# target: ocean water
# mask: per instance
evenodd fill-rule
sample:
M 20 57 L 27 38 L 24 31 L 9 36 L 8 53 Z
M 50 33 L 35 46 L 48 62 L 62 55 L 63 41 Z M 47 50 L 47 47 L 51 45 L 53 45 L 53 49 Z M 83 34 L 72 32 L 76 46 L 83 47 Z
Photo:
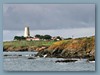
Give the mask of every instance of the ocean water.
M 95 71 L 95 63 L 94 61 L 88 62 L 86 62 L 86 59 L 78 59 L 78 61 L 74 62 L 69 62 L 65 63 L 61 62 L 59 63 L 55 63 L 56 60 L 65 60 L 62 58 L 42 58 L 38 57 L 34 59 L 27 59 L 32 56 L 29 56 L 33 54 L 32 58 L 33 57 L 35 56 L 33 55 L 37 53 L 35 52 L 5 52 L 2 54 L 6 55 L 2 57 L 4 58 L 3 62 L 3 65 L 4 71 Z M 9 55 L 9 56 L 5 56 L 7 55 Z

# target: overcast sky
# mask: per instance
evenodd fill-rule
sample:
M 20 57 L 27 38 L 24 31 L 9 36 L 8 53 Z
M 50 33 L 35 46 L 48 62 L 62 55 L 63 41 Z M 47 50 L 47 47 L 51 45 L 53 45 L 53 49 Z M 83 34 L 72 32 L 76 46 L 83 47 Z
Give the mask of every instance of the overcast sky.
M 47 30 L 51 29 L 49 30 L 56 29 L 64 29 L 81 28 L 85 28 L 89 27 L 87 28 L 93 27 L 94 29 L 95 25 L 95 4 L 4 4 L 3 7 L 3 14 L 4 18 L 3 18 L 4 20 L 3 25 L 3 29 L 6 30 L 23 30 L 25 26 L 29 26 L 31 30 Z
M 60 36 L 66 38 L 68 38 L 74 36 L 74 38 L 81 37 L 91 36 L 95 35 L 95 4 L 4 4 L 3 7 L 3 37 L 3 41 L 12 40 L 13 40 L 14 36 L 23 36 L 24 34 L 24 28 L 25 26 L 29 26 L 30 28 L 30 32 L 31 36 L 33 36 L 37 34 L 39 34 L 43 35 L 48 34 L 52 36 Z

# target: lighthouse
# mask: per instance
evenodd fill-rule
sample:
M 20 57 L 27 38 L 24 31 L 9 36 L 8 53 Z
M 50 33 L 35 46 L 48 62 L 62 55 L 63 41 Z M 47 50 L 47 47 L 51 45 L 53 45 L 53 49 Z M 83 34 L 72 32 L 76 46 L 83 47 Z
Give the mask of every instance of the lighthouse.
M 30 37 L 30 32 L 29 27 L 25 27 L 24 33 L 24 37 Z

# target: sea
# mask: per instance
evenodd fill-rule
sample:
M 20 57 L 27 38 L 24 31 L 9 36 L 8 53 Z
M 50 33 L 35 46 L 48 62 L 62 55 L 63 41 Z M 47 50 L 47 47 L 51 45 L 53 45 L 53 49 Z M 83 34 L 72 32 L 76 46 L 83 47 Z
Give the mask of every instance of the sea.
M 88 59 L 75 59 L 78 61 L 72 62 L 56 62 L 54 61 L 61 60 L 66 60 L 63 58 L 53 58 L 39 57 L 35 57 L 35 54 L 38 52 L 3 52 L 3 67 L 4 71 L 95 71 L 95 61 L 91 61 L 87 62 L 86 60 Z

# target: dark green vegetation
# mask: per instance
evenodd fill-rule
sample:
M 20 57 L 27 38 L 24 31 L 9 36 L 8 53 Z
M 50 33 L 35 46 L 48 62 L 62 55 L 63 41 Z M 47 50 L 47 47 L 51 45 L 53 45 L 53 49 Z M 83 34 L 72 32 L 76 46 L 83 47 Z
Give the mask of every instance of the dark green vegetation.
M 34 36 L 40 39 L 42 39 L 49 40 L 53 37 L 49 35 L 40 35 L 38 34 Z
M 28 38 L 39 38 L 40 40 L 53 40 L 57 41 L 57 39 L 61 40 L 63 39 L 59 36 L 54 37 L 54 38 L 50 35 L 41 35 L 37 34 L 33 37 L 29 36 L 30 37 L 18 36 L 14 36 L 14 40 L 18 41 L 22 41 L 23 40 L 24 41 Z M 54 39 L 52 39 L 52 38 L 53 38 Z
M 24 40 L 27 39 L 23 36 L 16 36 L 15 35 L 14 40 Z
M 42 35 L 36 34 L 35 37 L 40 39 L 42 40 L 46 39 L 44 40 L 51 40 L 52 36 L 48 35 Z M 15 35 L 14 40 L 21 40 L 19 41 L 23 40 L 26 40 L 27 37 L 21 36 L 16 36 Z M 30 36 L 30 37 L 27 38 L 34 38 Z

